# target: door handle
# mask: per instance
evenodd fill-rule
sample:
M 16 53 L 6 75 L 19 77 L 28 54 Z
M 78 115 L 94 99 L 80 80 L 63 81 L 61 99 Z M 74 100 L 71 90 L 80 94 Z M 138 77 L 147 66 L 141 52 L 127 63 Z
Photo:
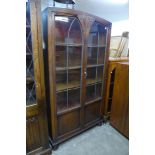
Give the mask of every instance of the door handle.
M 84 74 L 86 78 L 87 76 L 87 72 L 85 70 Z

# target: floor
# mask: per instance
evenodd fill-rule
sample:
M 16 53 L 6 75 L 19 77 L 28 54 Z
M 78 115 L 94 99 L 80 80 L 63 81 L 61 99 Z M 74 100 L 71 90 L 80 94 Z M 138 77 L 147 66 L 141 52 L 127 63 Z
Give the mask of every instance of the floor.
M 101 126 L 97 126 L 75 137 L 59 145 L 59 147 L 56 151 L 52 151 L 52 155 L 128 155 L 129 153 L 129 141 L 117 131 L 112 127 L 108 124 L 105 124 Z

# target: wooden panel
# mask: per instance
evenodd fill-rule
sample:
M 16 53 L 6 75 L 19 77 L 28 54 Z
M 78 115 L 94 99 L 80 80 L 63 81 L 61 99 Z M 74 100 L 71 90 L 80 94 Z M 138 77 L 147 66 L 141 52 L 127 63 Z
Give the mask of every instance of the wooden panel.
M 108 103 L 110 96 L 109 92 L 111 80 L 111 74 L 114 69 L 116 69 L 117 64 L 120 62 L 128 62 L 129 60 L 129 58 L 127 57 L 125 58 L 109 58 L 108 65 L 108 69 L 107 78 L 105 84 L 106 82 L 105 94 L 106 92 L 105 97 L 105 104 L 103 108 L 102 109 L 102 114 L 106 117 L 104 118 L 108 118 L 110 115 L 110 111 L 108 111 L 108 104 L 110 103 Z
M 38 105 L 36 104 L 34 105 L 28 106 L 26 109 L 26 118 L 38 115 Z
M 125 118 L 124 127 L 124 131 L 123 132 L 125 136 L 129 138 L 129 107 L 128 106 L 130 105 L 127 105 L 128 109 L 127 107 L 127 112 Z
M 100 102 L 102 101 L 98 101 L 90 104 L 88 104 L 85 108 L 85 112 L 84 110 L 85 116 L 85 121 L 83 122 L 88 123 L 97 119 L 100 117 Z
M 31 56 L 33 62 L 30 61 L 29 67 L 27 69 L 27 76 L 29 79 L 27 78 L 27 82 L 31 82 L 34 78 L 35 88 L 34 94 L 35 98 L 35 101 L 33 101 L 33 105 L 27 106 L 26 109 L 26 153 L 29 154 L 38 154 L 36 153 L 43 154 L 40 152 L 47 152 L 51 149 L 47 149 L 49 148 L 48 136 L 47 119 L 46 113 L 45 94 L 44 73 L 43 51 L 42 48 L 42 36 L 41 13 L 41 0 L 29 0 L 26 4 L 30 4 L 30 8 L 29 12 L 27 9 L 27 15 L 30 19 L 28 20 L 27 18 L 26 23 L 30 23 L 25 26 L 30 29 L 31 29 L 31 37 L 30 41 L 32 45 L 32 48 L 30 52 L 28 48 L 27 51 L 27 57 Z M 31 98 L 32 91 L 34 87 L 32 87 L 33 88 L 29 91 L 29 95 L 28 102 L 30 97 Z M 34 72 L 34 75 L 29 73 Z M 33 70 L 31 67 L 33 63 Z M 28 36 L 25 36 L 28 38 L 29 34 Z M 32 79 L 30 78 L 32 75 Z
M 29 152 L 40 147 L 41 147 L 41 142 L 40 138 L 39 125 L 38 118 L 36 117 L 32 117 L 26 120 L 26 151 Z
M 79 127 L 80 125 L 80 110 L 78 109 L 79 110 L 73 111 L 69 113 L 63 114 L 65 115 L 58 116 L 58 134 L 59 136 L 71 131 Z
M 129 118 L 129 98 L 129 65 L 125 63 L 118 63 L 116 69 L 115 79 L 114 86 L 112 102 L 112 107 L 111 112 L 110 123 L 122 133 L 126 135 L 128 138 L 128 134 Z

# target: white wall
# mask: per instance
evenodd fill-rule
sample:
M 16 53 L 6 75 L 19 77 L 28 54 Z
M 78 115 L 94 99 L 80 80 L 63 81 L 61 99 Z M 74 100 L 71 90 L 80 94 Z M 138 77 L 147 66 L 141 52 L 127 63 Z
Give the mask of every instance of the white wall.
M 111 36 L 118 36 L 122 35 L 122 32 L 127 31 L 129 32 L 129 20 L 121 20 L 123 21 L 112 22 L 112 27 Z

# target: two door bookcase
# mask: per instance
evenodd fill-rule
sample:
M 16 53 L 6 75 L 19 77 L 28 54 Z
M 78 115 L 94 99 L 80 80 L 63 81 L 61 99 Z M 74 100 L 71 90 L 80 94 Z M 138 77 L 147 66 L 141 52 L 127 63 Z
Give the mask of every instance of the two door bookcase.
M 107 62 L 111 29 L 111 23 L 105 20 L 77 10 L 57 8 L 53 7 L 54 8 L 46 8 L 42 14 L 44 45 L 44 55 L 46 84 L 46 97 L 48 109 L 48 117 L 50 140 L 55 149 L 59 143 L 91 127 L 102 122 L 101 111 L 104 101 L 104 86 L 106 78 L 105 76 L 107 69 Z

